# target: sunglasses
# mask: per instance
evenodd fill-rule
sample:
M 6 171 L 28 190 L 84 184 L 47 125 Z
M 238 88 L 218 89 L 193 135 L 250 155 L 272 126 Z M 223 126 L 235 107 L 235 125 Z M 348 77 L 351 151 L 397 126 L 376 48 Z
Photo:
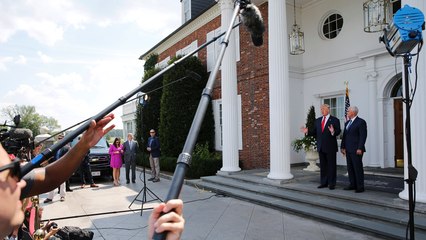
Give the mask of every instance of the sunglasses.
M 20 175 L 21 172 L 20 161 L 19 159 L 15 159 L 14 161 L 8 164 L 1 167 L 0 168 L 0 172 L 2 172 L 6 170 L 10 170 L 9 176 L 11 177 L 19 180 L 21 176 Z

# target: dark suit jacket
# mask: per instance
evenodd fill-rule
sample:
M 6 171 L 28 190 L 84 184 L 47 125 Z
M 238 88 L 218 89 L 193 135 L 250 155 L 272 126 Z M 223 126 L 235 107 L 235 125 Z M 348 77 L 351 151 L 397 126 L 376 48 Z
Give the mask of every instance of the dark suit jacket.
M 158 137 L 154 136 L 155 137 L 149 137 L 147 145 L 147 147 L 150 147 L 151 149 L 150 153 L 152 157 L 156 158 L 160 157 L 161 153 L 160 152 L 160 143 Z
M 342 142 L 341 145 L 341 149 L 345 149 L 347 153 L 354 153 L 358 150 L 356 149 L 360 149 L 364 152 L 366 151 L 365 146 L 365 144 L 367 136 L 367 125 L 365 120 L 361 118 L 357 117 L 355 119 L 350 126 L 346 131 L 346 127 L 349 122 L 345 123 L 345 128 L 343 134 Z
M 341 132 L 340 123 L 339 119 L 335 117 L 330 115 L 330 116 L 326 123 L 325 124 L 324 130 L 323 132 L 321 128 L 322 116 L 318 118 L 315 120 L 314 129 L 308 129 L 308 135 L 313 136 L 316 138 L 317 144 L 317 148 L 318 152 L 330 153 L 339 151 L 338 150 L 337 141 L 337 137 Z M 334 135 L 331 135 L 331 133 L 328 128 L 332 124 L 334 128 Z
M 135 141 L 134 140 L 131 148 L 129 142 L 130 141 L 125 141 L 123 145 L 124 156 L 124 160 L 125 162 L 133 160 L 137 159 L 136 158 L 136 154 L 138 150 L 138 143 Z

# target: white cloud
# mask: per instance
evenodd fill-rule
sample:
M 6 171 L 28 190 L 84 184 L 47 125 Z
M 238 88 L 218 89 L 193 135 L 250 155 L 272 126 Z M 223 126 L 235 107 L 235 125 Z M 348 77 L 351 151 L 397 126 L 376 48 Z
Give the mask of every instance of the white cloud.
M 15 61 L 16 65 L 17 64 L 25 65 L 27 62 L 27 58 L 24 56 L 23 55 L 19 55 Z
M 11 57 L 0 57 L 0 71 L 6 71 L 7 69 L 6 63 L 7 64 L 13 61 L 13 58 Z
M 19 1 L 11 0 L 2 0 L 0 4 L 2 11 L 0 18 L 0 43 L 0 50 L 6 50 L 0 58 L 0 77 L 4 93 L 0 98 L 0 107 L 17 104 L 35 106 L 38 113 L 57 119 L 63 128 L 70 126 L 99 112 L 139 85 L 143 74 L 143 61 L 138 60 L 141 49 L 147 49 L 158 42 L 145 41 L 140 36 L 150 35 L 150 39 L 157 41 L 178 27 L 180 22 L 180 10 L 176 7 L 178 0 L 145 0 L 141 1 L 125 0 L 120 1 L 84 0 L 40 1 L 32 0 Z M 121 128 L 121 105 L 114 112 L 116 116 L 115 123 Z M 126 36 L 135 36 L 134 40 Z M 108 34 L 111 38 L 103 39 Z M 87 31 L 72 31 L 84 29 Z
M 54 60 L 52 58 L 44 54 L 40 51 L 38 51 L 37 54 L 40 58 L 40 60 L 44 63 L 50 63 Z
M 43 72 L 41 73 L 37 73 L 36 76 L 40 78 L 43 85 L 49 88 L 59 89 L 59 93 L 61 88 L 62 89 L 69 91 L 87 91 L 89 90 L 85 84 L 83 78 L 79 74 L 75 73 L 62 74 L 55 76 L 48 73 Z
M 177 12 L 172 9 L 167 8 L 171 7 L 161 1 L 156 1 L 150 0 L 149 4 L 139 5 L 132 7 L 127 7 L 122 11 L 120 11 L 119 20 L 125 23 L 133 22 L 139 26 L 142 30 L 150 32 L 154 32 L 158 33 L 160 31 L 161 35 L 167 34 L 172 32 L 181 21 L 179 14 L 164 14 L 170 12 Z
M 78 122 L 95 115 L 117 100 L 119 98 L 138 86 L 140 82 L 142 71 L 140 63 L 137 59 L 128 60 L 118 59 L 107 61 L 99 61 L 88 69 L 87 77 L 84 77 L 77 73 L 70 73 L 55 75 L 45 72 L 36 73 L 37 80 L 31 82 L 31 85 L 25 84 L 21 84 L 14 89 L 7 92 L 2 99 L 3 103 L 3 107 L 9 105 L 30 105 L 35 106 L 38 113 L 57 119 L 64 129 Z M 121 106 L 114 111 L 116 118 L 113 123 L 121 128 Z M 13 98 L 13 102 L 6 101 Z
M 84 24 L 88 22 L 90 18 L 87 14 L 85 10 L 75 6 L 73 1 L 60 0 L 62 1 L 27 1 L 23 2 L 9 1 L 4 1 L 0 2 L 0 9 L 2 9 L 2 13 L 0 16 L 0 42 L 6 42 L 14 35 L 20 31 L 24 31 L 32 38 L 45 45 L 52 46 L 58 41 L 62 40 L 66 28 L 70 26 L 76 29 L 84 28 Z
M 21 27 L 22 30 L 26 31 L 29 36 L 35 39 L 39 42 L 48 46 L 52 46 L 58 41 L 63 40 L 64 28 L 55 23 L 51 21 L 45 20 L 34 21 L 33 19 L 23 19 L 23 21 L 26 21 Z
M 13 57 L 0 57 L 0 71 L 8 71 L 7 64 L 15 63 L 16 64 L 25 65 L 27 63 L 27 59 L 23 55 L 19 55 L 19 56 L 15 58 Z

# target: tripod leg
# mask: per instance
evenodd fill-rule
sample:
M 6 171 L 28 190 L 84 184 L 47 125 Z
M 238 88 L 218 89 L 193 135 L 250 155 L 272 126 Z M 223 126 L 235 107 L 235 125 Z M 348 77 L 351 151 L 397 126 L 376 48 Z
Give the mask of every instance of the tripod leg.
M 160 198 L 153 192 L 148 188 L 146 189 L 150 192 L 148 192 L 151 196 L 153 199 L 153 200 L 150 201 L 157 200 L 158 200 L 162 202 L 164 201 Z M 156 198 L 153 197 L 154 195 L 155 197 Z
M 143 191 L 145 190 L 143 189 L 141 189 L 134 199 L 133 199 L 131 203 L 131 204 L 128 206 L 129 210 L 132 205 L 137 199 L 142 192 Z

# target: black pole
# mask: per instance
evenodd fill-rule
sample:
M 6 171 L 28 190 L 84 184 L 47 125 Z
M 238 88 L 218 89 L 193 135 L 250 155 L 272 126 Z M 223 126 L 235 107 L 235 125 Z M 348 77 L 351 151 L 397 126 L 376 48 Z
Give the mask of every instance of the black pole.
M 410 61 L 411 57 L 410 54 L 404 54 L 404 91 L 405 93 L 404 102 L 406 106 L 405 110 L 406 114 L 406 120 L 405 124 L 406 130 L 406 136 L 407 154 L 408 160 L 407 158 L 408 167 L 407 165 L 408 173 L 408 177 L 405 181 L 407 182 L 408 186 L 409 215 L 409 220 L 408 225 L 409 223 L 410 240 L 415 240 L 415 235 L 414 231 L 415 227 L 414 220 L 414 205 L 415 201 L 414 196 L 414 190 L 413 186 L 416 180 L 417 176 L 417 171 L 412 164 L 411 134 L 410 115 L 410 111 L 411 101 L 409 93 L 409 68 L 411 64 Z
M 42 151 L 42 152 L 33 158 L 28 163 L 21 167 L 20 173 L 18 177 L 20 179 L 27 174 L 32 170 L 37 167 L 39 167 L 41 163 L 53 156 L 54 153 L 71 141 L 90 127 L 91 120 L 98 121 L 117 108 L 125 103 L 134 95 L 138 93 L 143 90 L 146 86 L 154 81 L 159 77 L 169 70 L 209 45 L 214 42 L 225 34 L 225 32 L 203 44 L 196 49 L 174 62 L 150 78 L 145 81 L 140 85 L 125 95 L 121 97 L 113 103 L 103 110 L 96 115 L 88 119 L 88 120 L 75 130 L 68 134 L 60 141 Z M 242 23 L 239 23 L 231 27 L 234 28 L 240 25 Z
M 144 156 L 144 150 L 142 150 L 141 153 L 142 161 L 143 173 L 143 187 L 135 197 L 131 203 L 128 207 L 130 209 L 132 205 L 135 201 L 140 201 L 141 203 L 141 217 L 143 214 L 143 207 L 145 203 L 158 200 L 161 202 L 163 201 L 151 190 L 147 187 L 146 182 L 146 170 Z M 143 135 L 144 130 L 143 125 L 143 109 L 146 104 L 146 102 L 141 100 L 146 96 L 146 94 L 143 94 L 139 95 L 140 110 L 141 124 L 141 140 L 140 142 L 143 149 L 145 148 L 144 140 Z M 152 199 L 148 201 L 147 198 L 147 190 L 149 195 L 150 195 Z M 138 196 L 142 193 L 142 200 L 138 200 Z
M 231 22 L 226 32 L 222 43 L 221 50 L 215 64 L 214 68 L 211 73 L 204 89 L 197 109 L 183 148 L 182 152 L 177 159 L 177 163 L 169 191 L 164 202 L 170 201 L 169 200 L 178 198 L 181 191 L 186 173 L 191 163 L 192 153 L 207 109 L 210 102 L 213 89 L 217 74 L 220 68 L 222 60 L 229 42 L 229 39 L 233 28 L 233 24 L 239 14 L 241 7 L 241 3 L 237 0 L 236 2 Z M 166 240 L 167 232 L 158 233 L 154 232 L 153 240 Z

